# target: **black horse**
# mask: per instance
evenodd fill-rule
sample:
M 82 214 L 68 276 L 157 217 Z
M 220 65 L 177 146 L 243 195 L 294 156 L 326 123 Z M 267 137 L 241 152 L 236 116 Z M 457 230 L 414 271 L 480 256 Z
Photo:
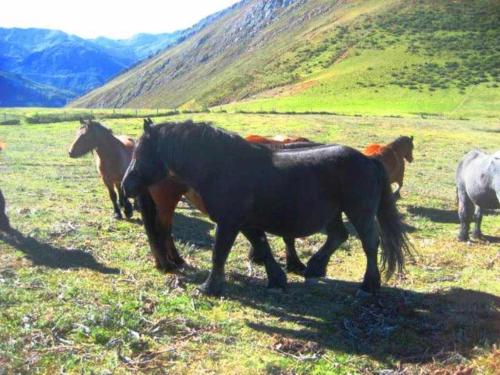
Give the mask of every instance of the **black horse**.
M 135 197 L 148 186 L 158 182 L 167 172 L 181 179 L 201 196 L 211 219 L 217 224 L 212 271 L 200 290 L 206 294 L 219 295 L 224 285 L 224 267 L 230 250 L 239 231 L 254 237 L 265 238 L 265 231 L 287 238 L 305 237 L 326 229 L 327 241 L 319 251 L 309 260 L 305 273 L 306 278 L 324 277 L 331 254 L 349 237 L 342 220 L 343 211 L 359 233 L 367 259 L 367 267 L 361 289 L 369 293 L 378 291 L 381 283 L 377 260 L 378 246 L 382 243 L 382 263 L 389 277 L 396 269 L 401 271 L 409 248 L 384 167 L 379 161 L 371 159 L 351 148 L 343 146 L 326 146 L 294 152 L 274 152 L 263 146 L 250 144 L 238 135 L 204 124 L 198 124 L 188 121 L 183 123 L 167 123 L 156 126 L 146 125 L 122 184 L 125 194 L 130 197 Z M 269 246 L 262 245 L 259 251 L 263 254 L 270 287 L 286 287 L 286 276 L 272 255 Z

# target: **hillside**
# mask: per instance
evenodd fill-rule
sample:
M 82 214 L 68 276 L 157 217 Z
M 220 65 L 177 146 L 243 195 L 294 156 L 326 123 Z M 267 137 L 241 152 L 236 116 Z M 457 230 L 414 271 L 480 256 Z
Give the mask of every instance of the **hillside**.
M 500 79 L 499 23 L 500 5 L 494 0 L 460 1 L 426 1 L 372 0 L 348 1 L 314 0 L 247 0 L 241 2 L 178 45 L 147 61 L 72 103 L 76 107 L 178 107 L 197 108 L 230 104 L 226 110 L 271 111 L 335 111 L 347 113 L 403 114 L 425 112 L 433 113 L 494 115 L 500 103 L 498 84 Z
M 71 93 L 55 89 L 52 87 L 33 82 L 12 74 L 0 71 L 0 107 L 18 107 L 23 106 L 38 107 L 42 106 L 51 107 L 59 107 L 64 106 L 71 97 Z
M 131 67 L 139 61 L 176 42 L 183 37 L 186 31 L 158 35 L 140 34 L 129 39 L 119 40 L 100 38 L 93 40 L 88 40 L 56 30 L 36 29 L 0 28 L 0 71 L 8 72 L 22 78 L 25 81 L 32 81 L 37 86 L 37 90 L 48 90 L 45 94 L 29 97 L 27 93 L 35 91 L 27 90 L 14 101 L 20 105 L 36 102 L 40 105 L 54 106 L 54 101 L 50 99 L 46 102 L 40 100 L 44 97 L 49 98 L 53 97 L 53 92 L 64 90 L 66 99 L 74 98 L 102 85 L 111 78 Z M 59 101 L 60 105 L 66 104 L 67 100 Z M 19 98 L 25 98 L 25 102 L 19 102 Z

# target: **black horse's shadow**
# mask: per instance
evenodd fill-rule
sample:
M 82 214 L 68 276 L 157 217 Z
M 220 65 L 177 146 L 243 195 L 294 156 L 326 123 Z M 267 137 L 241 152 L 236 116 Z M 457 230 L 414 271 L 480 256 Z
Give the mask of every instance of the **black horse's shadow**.
M 315 285 L 306 285 L 302 283 L 290 283 L 288 293 L 267 291 L 264 280 L 232 273 L 227 283 L 225 297 L 239 302 L 244 306 L 264 312 L 268 315 L 276 318 L 276 323 L 269 319 L 264 323 L 258 318 L 253 319 L 248 314 L 247 327 L 269 335 L 278 340 L 289 340 L 300 348 L 300 342 L 313 343 L 319 353 L 326 349 L 349 354 L 366 355 L 389 366 L 396 360 L 405 363 L 421 364 L 438 360 L 447 360 L 457 354 L 471 356 L 476 347 L 496 342 L 500 334 L 500 297 L 491 294 L 459 288 L 433 293 L 422 293 L 404 289 L 384 287 L 377 296 L 365 298 L 355 298 L 359 283 L 334 280 L 326 280 Z M 183 276 L 185 283 L 200 283 L 208 273 L 198 270 L 191 270 Z
M 439 209 L 427 207 L 413 206 L 409 206 L 407 211 L 413 215 L 424 217 L 427 218 L 433 222 L 439 223 L 452 224 L 459 224 L 459 220 L 458 215 L 456 210 L 449 210 Z
M 210 233 L 215 225 L 202 219 L 182 214 L 178 209 L 174 215 L 172 233 L 175 240 L 187 243 L 193 244 L 197 247 L 210 248 L 213 243 L 213 239 Z
M 36 266 L 43 266 L 55 269 L 82 269 L 84 268 L 105 274 L 116 274 L 120 273 L 120 269 L 108 267 L 98 262 L 90 253 L 80 250 L 71 250 L 62 248 L 58 248 L 46 243 L 43 243 L 32 237 L 26 236 L 17 230 L 13 229 L 7 233 L 0 232 L 0 240 L 20 251 Z

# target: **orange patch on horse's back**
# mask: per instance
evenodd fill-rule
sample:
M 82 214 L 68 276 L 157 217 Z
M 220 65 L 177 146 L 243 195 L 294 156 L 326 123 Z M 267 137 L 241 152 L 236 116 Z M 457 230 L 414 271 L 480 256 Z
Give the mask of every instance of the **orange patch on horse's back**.
M 258 135 L 250 135 L 244 138 L 250 143 L 267 144 L 286 144 L 302 142 L 310 142 L 309 139 L 302 137 L 291 137 L 283 135 L 277 135 L 271 138 L 266 137 Z
M 127 136 L 117 136 L 117 138 L 128 148 L 132 148 L 132 150 L 135 146 L 135 140 Z
M 383 151 L 385 147 L 383 145 L 377 144 L 372 144 L 368 146 L 363 150 L 363 154 L 370 156 L 379 154 Z

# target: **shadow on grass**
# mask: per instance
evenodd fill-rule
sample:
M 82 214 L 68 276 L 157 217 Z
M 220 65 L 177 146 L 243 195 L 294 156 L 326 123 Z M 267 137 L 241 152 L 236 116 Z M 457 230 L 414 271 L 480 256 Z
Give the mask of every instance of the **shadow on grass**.
M 460 362 L 462 357 L 471 357 L 478 347 L 492 345 L 500 336 L 500 297 L 491 294 L 459 288 L 433 293 L 423 293 L 397 288 L 384 287 L 377 296 L 361 299 L 354 297 L 360 284 L 351 282 L 327 279 L 316 285 L 308 286 L 303 283 L 290 283 L 288 293 L 267 291 L 264 280 L 233 273 L 228 279 L 225 297 L 239 302 L 244 306 L 261 311 L 277 319 L 254 319 L 248 314 L 247 326 L 257 331 L 270 335 L 280 345 L 278 352 L 282 353 L 285 345 L 290 355 L 300 356 L 301 352 L 293 353 L 294 347 L 303 348 L 303 343 L 311 342 L 319 354 L 325 349 L 351 354 L 366 355 L 388 366 L 394 366 L 394 362 L 420 364 L 438 361 L 449 363 Z M 200 283 L 207 272 L 199 271 L 188 272 L 187 282 Z
M 459 224 L 458 214 L 456 210 L 446 210 L 427 207 L 413 206 L 409 206 L 407 211 L 413 215 L 424 217 L 434 222 L 441 223 L 455 224 Z
M 110 268 L 98 262 L 91 254 L 81 250 L 71 250 L 55 247 L 49 244 L 40 242 L 35 238 L 26 236 L 13 228 L 10 232 L 6 233 L 0 232 L 0 240 L 6 243 L 20 251 L 36 266 L 43 266 L 56 269 L 77 269 L 84 268 L 106 274 L 117 274 L 121 271 L 116 268 Z
M 173 229 L 172 233 L 175 240 L 196 245 L 198 247 L 211 247 L 213 243 L 213 239 L 210 233 L 215 226 L 215 225 L 204 220 L 187 215 L 176 213 L 174 214 L 173 225 Z

